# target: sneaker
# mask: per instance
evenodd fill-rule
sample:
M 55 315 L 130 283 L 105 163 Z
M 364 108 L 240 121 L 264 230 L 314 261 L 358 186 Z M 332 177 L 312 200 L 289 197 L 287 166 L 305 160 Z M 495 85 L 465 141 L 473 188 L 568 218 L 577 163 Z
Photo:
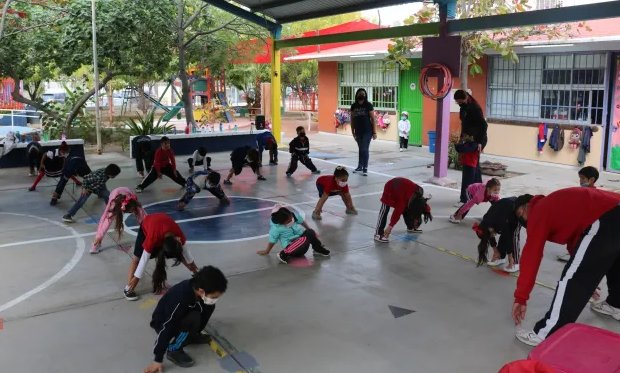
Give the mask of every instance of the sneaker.
M 569 253 L 565 253 L 567 254 L 559 255 L 557 256 L 557 260 L 561 262 L 567 262 L 569 261 L 571 257 Z
M 56 198 L 52 198 L 50 201 L 50 205 L 53 206 L 57 205 L 58 199 Z
M 139 172 L 137 173 L 138 177 L 143 178 L 144 178 L 144 173 L 143 172 Z
M 271 161 L 270 160 L 269 165 L 274 166 L 279 164 L 275 161 Z
M 290 173 L 286 173 L 286 177 L 288 178 L 292 177 L 292 174 Z
M 374 236 L 374 240 L 378 242 L 384 243 L 388 243 L 389 241 L 389 239 L 384 237 L 385 236 L 376 235 Z
M 415 228 L 411 229 L 407 229 L 407 233 L 411 233 L 416 234 L 423 233 L 423 230 L 418 228 Z
M 329 257 L 330 255 L 330 250 L 329 250 L 323 246 L 323 247 L 317 249 L 313 249 L 313 254 L 318 256 Z
M 131 301 L 135 301 L 139 299 L 139 297 L 135 292 L 134 290 L 123 290 L 124 295 L 125 299 Z
M 458 208 L 459 208 L 464 205 L 464 203 L 459 201 L 460 202 L 455 203 L 453 206 L 453 207 Z
M 35 191 L 35 187 L 30 187 L 29 186 L 28 191 Z
M 450 215 L 449 220 L 451 223 L 456 224 L 460 224 L 461 220 L 456 219 L 454 215 Z
M 604 315 L 608 315 L 612 317 L 616 320 L 620 321 L 620 308 L 616 308 L 611 306 L 605 301 L 597 303 L 592 303 L 591 305 L 591 309 L 596 312 Z
M 360 167 L 358 167 L 352 171 L 354 173 L 361 172 L 363 169 Z
M 228 185 L 232 185 L 232 182 L 230 180 L 226 179 L 223 181 L 223 184 Z
M 174 351 L 167 351 L 166 355 L 169 360 L 178 366 L 186 368 L 194 365 L 195 363 L 193 359 L 186 353 L 185 353 L 183 349 L 181 349 Z
M 90 250 L 89 253 L 92 254 L 97 254 L 101 251 L 100 250 L 101 245 L 93 245 Z
M 281 252 L 277 254 L 277 257 L 280 262 L 284 264 L 288 264 L 288 260 L 287 258 L 283 256 L 283 252 Z
M 139 186 L 138 185 L 135 189 L 136 194 L 137 193 L 141 193 L 143 192 L 143 188 Z
M 507 259 L 503 258 L 505 259 L 498 259 L 486 262 L 487 266 L 489 266 L 493 267 L 502 265 L 507 263 Z
M 313 174 L 319 174 L 322 172 L 320 170 L 316 170 L 311 172 Z
M 502 268 L 502 271 L 509 273 L 512 273 L 519 272 L 519 264 L 515 264 L 511 267 L 507 267 L 509 266 L 507 265 Z
M 62 217 L 63 222 L 69 223 L 73 223 L 75 222 L 71 215 L 67 214 Z
M 346 209 L 345 213 L 348 215 L 358 215 L 358 214 L 357 210 L 353 208 L 354 209 Z
M 210 335 L 201 333 L 191 333 L 186 340 L 186 341 L 184 345 L 197 344 L 207 344 L 211 343 L 212 339 Z
M 518 329 L 515 334 L 515 337 L 521 342 L 527 345 L 532 346 L 536 346 L 542 342 L 543 340 L 533 331 L 529 331 L 522 329 Z
M 363 176 L 367 176 L 368 174 L 367 169 L 363 169 L 362 174 Z
M 401 148 L 400 147 L 399 152 L 403 152 L 403 148 Z
M 264 176 L 260 175 L 257 177 L 258 180 L 265 181 L 266 179 Z
M 315 220 L 322 220 L 322 219 L 321 215 L 314 212 L 312 214 L 312 219 Z

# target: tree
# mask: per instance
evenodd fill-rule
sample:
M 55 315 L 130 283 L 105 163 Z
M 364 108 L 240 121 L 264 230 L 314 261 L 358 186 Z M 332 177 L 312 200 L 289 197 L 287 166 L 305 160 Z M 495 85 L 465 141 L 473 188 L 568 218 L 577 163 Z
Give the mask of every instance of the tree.
M 519 59 L 515 49 L 515 43 L 528 39 L 534 36 L 541 36 L 549 39 L 568 38 L 578 33 L 580 28 L 588 28 L 583 22 L 577 24 L 576 28 L 570 23 L 529 27 L 510 28 L 488 31 L 479 31 L 462 34 L 460 83 L 462 89 L 466 90 L 468 86 L 468 76 L 483 73 L 479 62 L 487 50 L 492 50 L 499 53 L 505 58 L 516 63 Z M 527 0 L 460 0 L 457 4 L 457 18 L 461 19 L 524 12 L 531 8 Z M 394 43 L 389 46 L 386 61 L 390 64 L 395 64 L 403 68 L 409 68 L 410 51 L 421 46 L 421 37 L 416 37 L 392 39 Z M 438 10 L 436 6 L 426 4 L 422 9 L 404 21 L 405 25 L 434 22 L 438 21 Z

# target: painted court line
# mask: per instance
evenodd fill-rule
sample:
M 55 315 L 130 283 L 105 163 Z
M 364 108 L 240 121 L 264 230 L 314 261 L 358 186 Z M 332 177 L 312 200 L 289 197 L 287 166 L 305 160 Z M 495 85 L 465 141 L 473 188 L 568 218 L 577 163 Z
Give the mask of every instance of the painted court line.
M 0 248 L 29 244 L 40 243 L 60 240 L 80 238 L 95 235 L 96 231 L 91 233 L 89 233 L 70 235 L 60 236 L 41 239 L 32 240 L 15 242 L 11 243 L 1 244 Z M 61 226 L 67 229 L 73 229 L 56 222 L 54 224 Z M 35 217 L 28 215 L 23 215 L 26 216 Z

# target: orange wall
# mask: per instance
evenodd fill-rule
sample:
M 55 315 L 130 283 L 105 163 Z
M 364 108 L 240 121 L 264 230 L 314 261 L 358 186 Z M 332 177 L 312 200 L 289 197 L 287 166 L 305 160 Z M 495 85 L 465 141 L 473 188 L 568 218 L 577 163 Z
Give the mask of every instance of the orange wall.
M 469 76 L 468 83 L 468 87 L 471 91 L 472 95 L 481 106 L 486 116 L 487 77 L 487 58 L 485 57 L 480 62 L 480 66 L 482 67 L 483 73 L 475 76 Z M 422 140 L 424 145 L 428 145 L 428 139 L 427 132 L 436 130 L 436 101 L 428 98 L 423 98 L 423 132 Z M 460 132 L 460 122 L 458 113 L 451 113 L 450 120 L 450 126 L 451 132 Z M 453 84 L 453 89 L 458 89 L 460 86 L 460 79 L 455 78 Z
M 334 114 L 337 108 L 338 102 L 338 62 L 318 62 L 318 86 L 319 98 L 318 123 L 319 131 L 335 133 L 336 132 L 334 124 Z

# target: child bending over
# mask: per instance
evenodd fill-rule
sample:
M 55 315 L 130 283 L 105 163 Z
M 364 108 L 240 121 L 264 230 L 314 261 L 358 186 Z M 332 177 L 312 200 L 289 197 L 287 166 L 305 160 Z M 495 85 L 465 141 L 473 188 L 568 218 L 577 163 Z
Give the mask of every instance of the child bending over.
M 467 202 L 459 208 L 454 214 L 449 217 L 449 222 L 459 224 L 473 206 L 485 202 L 490 202 L 492 203 L 500 199 L 500 193 L 501 185 L 499 179 L 493 178 L 484 183 L 479 183 L 471 184 L 467 189 Z
M 261 174 L 259 168 L 259 155 L 257 150 L 248 146 L 244 146 L 235 149 L 231 154 L 231 160 L 232 166 L 227 177 L 223 183 L 227 185 L 232 185 L 231 179 L 233 175 L 239 175 L 246 166 L 251 168 L 258 180 L 266 180 Z
M 101 198 L 103 198 L 107 204 L 109 200 L 110 193 L 106 187 L 106 182 L 111 178 L 115 178 L 121 171 L 118 165 L 114 164 L 109 164 L 107 167 L 99 169 L 87 175 L 83 180 L 82 191 L 80 196 L 76 202 L 62 219 L 67 223 L 74 223 L 73 217 L 77 212 L 87 201 L 91 194 L 95 194 Z
M 221 202 L 230 203 L 230 199 L 225 194 L 220 185 L 221 176 L 218 172 L 212 171 L 198 171 L 186 179 L 186 191 L 179 201 L 177 208 L 179 211 L 183 211 L 185 207 L 201 189 L 194 181 L 195 178 L 201 176 L 206 175 L 204 182 L 204 188 L 221 201 Z
M 200 146 L 193 154 L 191 158 L 188 158 L 189 172 L 194 174 L 194 166 L 203 166 L 204 171 L 210 170 L 211 164 L 211 157 L 206 157 L 207 151 L 204 146 Z
M 352 199 L 348 187 L 348 179 L 349 175 L 345 167 L 337 166 L 333 175 L 325 175 L 318 178 L 316 182 L 316 185 L 318 192 L 320 198 L 312 214 L 312 218 L 316 220 L 321 220 L 322 209 L 327 200 L 331 196 L 340 195 L 346 207 L 346 214 L 353 215 L 357 215 L 357 211 L 353 205 Z
M 267 131 L 260 133 L 256 136 L 256 140 L 258 148 L 259 156 L 259 167 L 262 167 L 263 151 L 268 149 L 269 153 L 269 165 L 278 165 L 278 147 L 277 142 L 275 138 L 271 132 Z

